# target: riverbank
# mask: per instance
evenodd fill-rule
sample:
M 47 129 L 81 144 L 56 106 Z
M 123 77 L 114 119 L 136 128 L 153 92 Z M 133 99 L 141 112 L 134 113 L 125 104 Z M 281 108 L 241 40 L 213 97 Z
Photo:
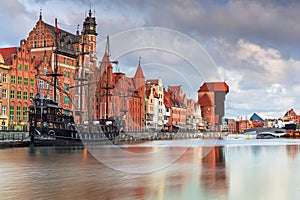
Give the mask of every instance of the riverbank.
M 0 134 L 0 147 L 6 148 L 7 147 L 24 147 L 29 146 L 30 142 L 29 137 L 29 132 L 25 131 L 1 131 Z
M 124 133 L 120 133 L 120 136 L 114 141 L 114 144 L 121 144 L 134 143 L 151 141 L 162 140 L 166 140 L 189 139 L 193 139 L 197 138 L 208 139 L 217 139 L 221 138 L 228 133 L 222 132 L 204 132 L 200 133 L 186 132 L 179 132 L 175 133 L 171 132 L 172 133 L 166 132 L 159 132 L 155 133 L 151 132 L 126 132 Z M 25 147 L 30 145 L 29 132 L 0 132 L 0 147 Z

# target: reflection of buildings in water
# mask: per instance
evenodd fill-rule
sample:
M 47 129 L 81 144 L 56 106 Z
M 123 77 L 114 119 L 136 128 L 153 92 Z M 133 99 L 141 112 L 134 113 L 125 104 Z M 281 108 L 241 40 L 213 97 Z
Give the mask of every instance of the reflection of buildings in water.
M 206 156 L 202 158 L 202 166 L 200 178 L 201 178 L 200 184 L 205 188 L 205 191 L 208 191 L 209 194 L 214 193 L 218 195 L 220 197 L 224 197 L 224 199 L 227 195 L 228 187 L 228 183 L 225 164 L 225 159 L 224 148 L 222 147 L 214 147 L 210 149 L 210 151 Z
M 296 157 L 298 153 L 299 155 L 300 151 L 300 146 L 298 145 L 286 145 L 286 149 L 288 157 L 293 159 L 293 161 Z

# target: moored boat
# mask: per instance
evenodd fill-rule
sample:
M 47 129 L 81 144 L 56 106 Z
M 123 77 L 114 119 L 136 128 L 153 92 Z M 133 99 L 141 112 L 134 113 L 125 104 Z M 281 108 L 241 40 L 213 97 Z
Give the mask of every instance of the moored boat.
M 83 146 L 85 143 L 93 141 L 94 142 L 112 141 L 116 139 L 119 135 L 119 127 L 111 121 L 106 121 L 102 123 L 98 122 L 98 123 L 92 122 L 94 123 L 75 124 L 73 116 L 64 114 L 64 109 L 51 99 L 40 94 L 37 94 L 33 100 L 34 104 L 29 107 L 29 118 L 31 145 L 38 146 L 64 146 L 68 145 L 77 146 Z

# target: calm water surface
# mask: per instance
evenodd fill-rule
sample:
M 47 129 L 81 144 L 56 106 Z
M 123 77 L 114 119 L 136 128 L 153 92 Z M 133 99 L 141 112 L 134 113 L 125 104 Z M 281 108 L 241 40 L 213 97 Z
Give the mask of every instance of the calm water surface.
M 144 155 L 144 159 L 138 160 L 131 159 L 108 147 L 97 150 L 105 154 L 110 153 L 110 157 L 105 157 L 113 163 L 109 168 L 106 159 L 104 163 L 94 158 L 87 148 L 62 147 L 40 148 L 20 148 L 0 149 L 0 199 L 123 199 L 173 199 L 236 199 L 240 200 L 249 199 L 253 200 L 264 199 L 300 199 L 300 145 L 297 145 L 298 141 L 291 143 L 284 140 L 268 142 L 250 143 L 237 141 L 231 142 L 225 142 L 214 147 L 206 147 L 194 145 L 187 147 L 176 145 L 158 145 L 154 143 L 148 143 L 148 145 L 131 145 L 123 146 L 121 150 L 129 153 L 125 155 Z M 159 169 L 159 164 L 172 157 L 177 159 Z M 153 166 L 153 171 L 146 173 L 139 173 L 139 169 L 148 167 Z M 137 173 L 127 172 L 128 167 L 137 168 Z M 124 166 L 124 171 L 121 167 L 116 170 L 115 166 Z

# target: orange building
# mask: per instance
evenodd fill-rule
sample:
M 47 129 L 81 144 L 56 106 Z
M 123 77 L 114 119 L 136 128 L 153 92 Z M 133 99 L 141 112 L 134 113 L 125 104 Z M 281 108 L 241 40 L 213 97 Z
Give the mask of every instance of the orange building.
M 198 91 L 198 103 L 201 107 L 201 109 L 202 117 L 206 119 L 209 124 L 210 128 L 210 130 L 219 130 L 219 125 L 223 124 L 222 123 L 222 119 L 225 113 L 224 104 L 226 94 L 229 92 L 229 88 L 227 84 L 224 82 L 210 82 L 208 83 L 204 83 L 200 88 Z
M 11 62 L 10 55 L 14 53 L 16 49 L 14 48 L 3 48 L 5 49 L 0 49 L 0 120 L 1 130 L 5 130 L 8 128 L 9 120 L 9 102 L 10 96 L 9 98 L 10 90 L 10 80 Z

